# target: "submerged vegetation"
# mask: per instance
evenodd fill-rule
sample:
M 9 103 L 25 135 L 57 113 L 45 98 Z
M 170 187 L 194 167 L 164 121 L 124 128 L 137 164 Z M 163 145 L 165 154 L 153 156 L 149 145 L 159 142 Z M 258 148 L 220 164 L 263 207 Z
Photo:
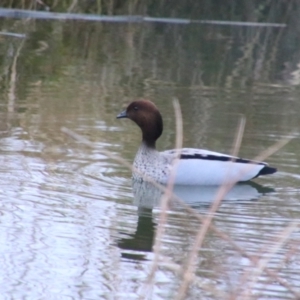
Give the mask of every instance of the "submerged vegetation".
M 136 15 L 169 18 L 178 18 L 198 20 L 209 20 L 274 23 L 285 24 L 290 28 L 262 28 L 235 26 L 215 26 L 195 24 L 189 26 L 172 24 L 152 23 L 144 27 L 126 22 L 115 24 L 113 31 L 119 45 L 125 45 L 124 50 L 119 53 L 124 56 L 124 63 L 133 71 L 125 74 L 118 85 L 122 87 L 126 81 L 132 84 L 144 84 L 140 80 L 154 83 L 163 82 L 168 85 L 177 82 L 184 85 L 194 86 L 215 84 L 230 87 L 237 83 L 244 86 L 256 81 L 268 82 L 274 78 L 278 80 L 298 82 L 294 77 L 294 73 L 298 55 L 299 43 L 295 36 L 300 25 L 298 14 L 300 10 L 300 2 L 294 1 L 263 1 L 259 0 L 225 1 L 220 0 L 216 1 L 203 0 L 199 1 L 187 0 L 163 1 L 147 0 L 75 0 L 53 1 L 31 0 L 18 1 L 8 0 L 2 2 L 2 8 L 8 8 L 67 13 L 78 13 L 112 15 Z M 64 48 L 79 49 L 75 44 L 81 44 L 82 55 L 93 60 L 99 59 L 106 63 L 113 63 L 113 51 L 119 51 L 115 41 L 111 39 L 110 27 L 101 22 L 90 25 L 84 22 L 70 21 L 64 23 L 38 24 L 39 36 L 35 34 L 31 36 L 31 42 L 36 43 L 38 53 L 46 52 L 50 49 L 55 52 L 56 46 L 46 40 L 54 35 L 57 41 L 61 40 Z M 27 22 L 20 26 L 20 21 L 16 21 L 14 27 L 22 33 L 30 33 L 34 28 Z M 155 45 L 155 53 L 144 55 L 146 49 Z M 212 56 L 221 57 L 222 67 L 219 60 L 203 59 Z M 164 70 L 158 73 L 156 69 L 164 64 Z M 192 77 L 185 75 L 190 72 L 194 72 Z M 110 76 L 109 78 L 115 80 L 120 77 Z M 4 25 L 3 30 L 12 31 Z M 131 53 L 125 52 L 130 48 L 126 47 L 130 45 Z M 43 57 L 43 62 L 47 64 L 47 58 Z M 187 82 L 187 78 L 193 78 L 192 82 Z M 56 62 L 51 61 L 52 67 Z M 40 42 L 40 35 L 44 35 Z M 165 56 L 167 50 L 169 55 Z M 180 56 L 180 61 L 176 58 Z

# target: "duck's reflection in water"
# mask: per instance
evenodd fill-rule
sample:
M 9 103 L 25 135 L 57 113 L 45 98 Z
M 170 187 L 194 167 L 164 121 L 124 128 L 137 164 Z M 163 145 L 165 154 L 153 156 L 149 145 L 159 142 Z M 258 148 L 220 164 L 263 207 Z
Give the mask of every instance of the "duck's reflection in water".
M 173 193 L 185 203 L 193 207 L 204 206 L 210 205 L 215 199 L 220 188 L 219 186 L 194 186 L 174 185 Z M 134 204 L 139 207 L 152 208 L 160 205 L 161 198 L 164 192 L 160 189 L 149 182 L 141 182 L 133 181 L 133 186 L 132 184 L 134 199 Z M 248 183 L 238 184 L 231 188 L 224 196 L 223 201 L 243 201 L 258 200 L 261 195 L 274 191 L 272 188 L 264 187 L 253 182 L 246 182 Z M 177 200 L 173 198 L 171 201 L 171 205 L 176 205 Z
M 122 257 L 138 260 L 146 259 L 143 253 L 138 253 L 138 251 L 143 252 L 148 252 L 152 251 L 155 228 L 155 224 L 152 215 L 152 208 L 160 206 L 161 199 L 164 193 L 163 191 L 149 182 L 143 182 L 133 181 L 133 185 L 132 185 L 134 198 L 133 202 L 138 208 L 138 217 L 137 228 L 134 234 L 130 234 L 126 237 L 119 240 L 118 245 L 121 249 L 128 250 L 122 253 Z M 215 198 L 220 187 L 216 186 L 174 186 L 173 193 L 185 203 L 194 208 L 208 208 Z M 225 195 L 222 201 L 240 202 L 240 203 L 258 200 L 264 194 L 274 191 L 272 188 L 265 187 L 250 181 L 249 183 L 237 184 Z M 170 207 L 182 205 L 175 198 L 171 198 L 170 203 Z
M 129 259 L 140 260 L 145 260 L 145 255 L 140 252 L 151 252 L 152 250 L 155 228 L 155 224 L 153 221 L 152 212 L 152 208 L 138 207 L 138 217 L 137 228 L 134 234 L 129 234 L 124 238 L 120 239 L 118 242 L 118 247 L 122 249 L 127 250 L 122 252 L 122 257 Z

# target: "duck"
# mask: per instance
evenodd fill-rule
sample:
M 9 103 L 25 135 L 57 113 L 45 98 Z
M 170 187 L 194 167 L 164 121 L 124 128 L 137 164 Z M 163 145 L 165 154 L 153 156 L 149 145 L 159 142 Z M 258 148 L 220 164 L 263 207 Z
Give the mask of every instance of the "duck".
M 229 184 L 239 182 L 246 182 L 263 175 L 267 175 L 275 173 L 277 169 L 263 162 L 246 159 L 204 149 L 185 148 L 181 149 L 167 150 L 160 152 L 156 149 L 156 142 L 162 134 L 163 130 L 163 121 L 162 116 L 157 107 L 152 101 L 144 99 L 139 99 L 130 103 L 127 108 L 117 115 L 117 119 L 126 118 L 132 120 L 141 129 L 142 135 L 142 140 L 135 157 L 133 164 L 133 179 L 137 181 L 142 181 L 147 178 L 161 184 L 167 184 L 173 171 L 172 179 L 175 185 L 216 185 Z

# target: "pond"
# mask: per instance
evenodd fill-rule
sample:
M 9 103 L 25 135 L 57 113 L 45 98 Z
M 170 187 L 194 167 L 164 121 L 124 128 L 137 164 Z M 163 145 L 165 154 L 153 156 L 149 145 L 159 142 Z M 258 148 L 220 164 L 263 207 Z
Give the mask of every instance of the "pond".
M 173 99 L 178 99 L 182 110 L 184 146 L 231 153 L 240 119 L 244 115 L 246 122 L 239 156 L 253 159 L 283 139 L 292 139 L 265 161 L 279 170 L 275 175 L 257 178 L 253 184 L 237 185 L 222 201 L 212 220 L 213 229 L 209 229 L 190 266 L 195 270 L 184 299 L 287 299 L 299 297 L 299 227 L 300 209 L 299 170 L 300 166 L 299 139 L 299 67 L 295 53 L 297 45 L 290 43 L 289 28 L 233 27 L 201 25 L 102 23 L 75 21 L 55 21 L 16 19 L 1 20 L 1 29 L 26 34 L 26 39 L 7 36 L 1 37 L 1 85 L 0 128 L 1 136 L 0 217 L 2 228 L 0 234 L 1 294 L 4 299 L 174 299 L 178 297 L 185 281 L 183 274 L 198 233 L 202 226 L 201 218 L 207 216 L 217 190 L 211 187 L 175 187 L 175 192 L 184 202 L 171 201 L 166 213 L 162 235 L 155 238 L 161 214 L 160 203 L 161 191 L 150 185 L 132 185 L 130 170 L 113 156 L 132 162 L 141 139 L 140 131 L 131 121 L 115 119 L 117 115 L 133 98 L 147 98 L 155 102 L 164 117 L 164 132 L 158 143 L 159 150 L 174 148 L 176 135 Z M 92 143 L 93 147 L 63 132 L 62 127 L 71 130 Z M 156 269 L 154 264 L 160 242 L 159 261 Z

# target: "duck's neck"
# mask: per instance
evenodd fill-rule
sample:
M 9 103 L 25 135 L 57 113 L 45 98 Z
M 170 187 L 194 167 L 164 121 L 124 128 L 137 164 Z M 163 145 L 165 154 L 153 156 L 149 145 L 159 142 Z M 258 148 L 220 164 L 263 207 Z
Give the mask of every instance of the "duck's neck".
M 143 155 L 148 155 L 152 153 L 157 153 L 157 151 L 155 147 L 155 143 L 154 146 L 152 146 L 147 143 L 143 141 L 142 142 L 138 150 L 138 154 L 139 153 Z
M 145 139 L 143 136 L 142 145 L 140 145 L 154 150 L 156 149 L 156 140 L 149 139 Z
M 146 145 L 148 147 L 152 149 L 156 149 L 156 142 L 161 135 L 163 131 L 163 123 L 162 118 L 159 112 L 158 112 L 153 116 L 151 116 L 151 118 L 147 117 L 145 122 L 139 122 L 138 125 L 141 129 L 142 133 L 142 143 Z

